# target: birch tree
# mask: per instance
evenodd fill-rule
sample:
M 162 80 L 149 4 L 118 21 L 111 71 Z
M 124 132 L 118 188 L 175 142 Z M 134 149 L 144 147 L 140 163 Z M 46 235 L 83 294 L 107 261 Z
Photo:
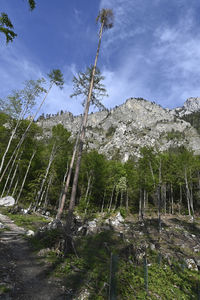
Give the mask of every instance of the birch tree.
M 54 85 L 55 85 L 62 89 L 64 83 L 63 76 L 60 70 L 58 69 L 53 69 L 48 75 L 48 76 L 50 80 L 50 84 L 48 90 L 47 90 L 45 95 L 39 106 L 31 120 L 28 125 L 20 140 L 12 154 L 0 178 L 0 182 L 1 182 L 16 152 L 21 146 L 24 141 L 27 134 L 34 120 L 38 114 L 48 95 L 53 86 Z
M 30 159 L 26 172 L 24 176 L 22 184 L 16 200 L 16 203 L 17 205 L 20 198 L 22 191 L 23 190 L 26 179 L 29 172 L 30 167 L 33 159 L 35 155 L 36 151 L 33 151 L 33 153 Z
M 42 85 L 46 82 L 43 78 L 35 81 L 34 80 L 30 80 L 25 82 L 25 87 L 24 89 L 19 91 L 15 91 L 3 101 L 4 100 L 1 100 L 1 104 L 3 104 L 1 108 L 3 112 L 8 114 L 13 118 L 17 119 L 16 125 L 15 125 L 14 129 L 13 129 L 6 148 L 1 161 L 0 168 L 0 175 L 5 161 L 6 156 L 10 148 L 13 139 L 20 124 L 21 120 L 31 112 L 31 110 L 35 104 L 35 100 L 41 93 L 45 92 L 45 90 Z

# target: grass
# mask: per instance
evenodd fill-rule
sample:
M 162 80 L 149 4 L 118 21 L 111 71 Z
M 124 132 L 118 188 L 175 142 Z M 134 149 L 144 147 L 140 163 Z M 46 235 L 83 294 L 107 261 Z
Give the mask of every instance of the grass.
M 3 284 L 0 284 L 0 295 L 2 295 L 10 291 L 10 288 Z
M 117 255 L 118 259 L 116 275 L 117 285 L 116 289 L 117 299 L 123 300 L 146 299 L 147 294 L 145 288 L 144 262 L 142 258 L 137 263 L 130 254 L 130 247 L 114 232 L 107 231 L 96 234 L 77 238 L 75 242 L 76 253 L 69 255 L 67 258 L 59 257 L 55 251 L 49 251 L 45 259 L 53 265 L 51 275 L 60 278 L 67 289 L 71 291 L 73 297 L 77 297 L 85 287 L 89 292 L 89 300 L 100 300 L 107 299 L 110 280 L 110 270 L 111 252 Z M 180 261 L 172 259 L 171 265 L 163 258 L 159 254 L 156 250 L 147 250 L 148 270 L 148 291 L 149 299 L 153 300 L 160 299 L 176 299 L 181 300 L 197 299 L 198 291 L 198 285 L 200 282 L 200 273 L 187 269 L 184 263 Z M 47 239 L 45 244 L 48 245 Z
M 28 230 L 32 230 L 35 231 L 41 226 L 49 222 L 50 221 L 45 218 L 37 215 L 32 214 L 32 215 L 25 214 L 27 215 L 15 214 L 9 213 L 8 211 L 5 213 L 5 210 L 4 212 L 9 218 L 15 222 L 15 224 Z
M 182 232 L 176 229 L 174 224 L 178 224 L 191 234 L 195 232 L 196 236 L 199 232 L 197 224 L 194 226 L 183 220 L 172 219 L 173 222 L 170 228 L 169 238 L 165 237 L 164 241 L 168 246 L 164 249 L 164 245 L 161 240 L 162 252 L 170 254 L 170 260 L 166 260 L 159 254 L 159 250 L 151 250 L 147 247 L 146 252 L 148 264 L 148 292 L 145 288 L 145 270 L 142 255 L 138 260 L 138 250 L 144 251 L 141 246 L 146 241 L 152 239 L 148 232 L 132 238 L 129 236 L 127 241 L 120 237 L 118 233 L 111 230 L 104 231 L 96 234 L 84 236 L 77 236 L 73 239 L 76 252 L 64 258 L 61 253 L 53 249 L 58 248 L 59 242 L 63 237 L 63 233 L 58 230 L 53 230 L 31 237 L 30 241 L 34 250 L 38 251 L 45 248 L 51 249 L 44 254 L 46 260 L 51 266 L 49 275 L 60 278 L 62 284 L 66 286 L 66 290 L 71 291 L 71 296 L 75 298 L 86 288 L 90 295 L 88 300 L 102 300 L 108 298 L 110 279 L 111 257 L 111 253 L 117 255 L 118 261 L 115 266 L 117 270 L 115 275 L 117 283 L 116 287 L 117 299 L 123 300 L 146 299 L 157 300 L 155 299 L 180 300 L 198 299 L 198 290 L 200 287 L 200 274 L 196 271 L 189 270 L 185 267 L 185 263 L 181 261 L 181 257 L 173 259 L 180 250 L 176 243 L 176 238 L 182 238 Z M 30 224 L 47 221 L 46 219 L 37 216 L 21 215 L 12 215 L 15 222 L 21 226 L 28 226 Z M 151 234 L 157 234 L 154 227 L 158 225 L 152 219 L 147 221 L 147 228 L 152 231 Z M 139 223 L 134 221 L 129 231 L 135 233 L 145 229 L 140 228 Z M 175 237 L 171 234 L 175 230 Z M 163 239 L 165 235 L 165 231 L 163 231 Z M 171 246 L 167 244 L 171 241 Z M 181 256 L 185 258 L 186 254 Z

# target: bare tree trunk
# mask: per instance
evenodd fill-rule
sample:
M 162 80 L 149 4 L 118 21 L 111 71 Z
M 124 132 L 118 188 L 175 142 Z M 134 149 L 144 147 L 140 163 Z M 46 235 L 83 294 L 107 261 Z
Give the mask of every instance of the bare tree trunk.
M 142 212 L 142 201 L 143 193 L 142 188 L 140 188 L 139 203 L 139 220 L 141 221 L 143 219 Z
M 126 211 L 128 211 L 129 207 L 129 200 L 128 189 L 127 187 L 126 194 Z
M 3 155 L 0 167 L 0 174 L 1 174 L 5 159 L 6 156 L 9 150 L 11 143 L 18 128 L 21 122 L 21 121 L 24 117 L 27 111 L 28 107 L 28 102 L 24 109 L 20 114 L 19 118 L 13 131 L 12 132 L 12 133 L 9 140 L 5 151 Z
M 17 189 L 17 185 L 18 185 L 19 180 L 18 178 L 16 182 L 12 193 L 11 196 L 14 197 L 16 189 Z
M 185 175 L 184 173 L 185 179 L 186 192 L 187 204 L 188 208 L 188 212 L 189 216 L 191 216 L 190 201 L 190 193 L 188 183 L 187 175 L 186 168 L 185 169 Z
M 70 163 L 69 172 L 67 176 L 66 182 L 65 185 L 64 192 L 62 193 L 61 200 L 59 203 L 59 206 L 56 218 L 58 219 L 62 219 L 61 218 L 63 211 L 66 199 L 66 197 L 68 190 L 72 173 L 74 163 L 78 146 L 80 134 L 80 131 L 78 135 L 77 134 L 76 142 L 74 146 L 72 158 Z M 82 129 L 82 124 L 81 127 Z
M 42 183 L 38 194 L 36 200 L 35 206 L 33 211 L 35 212 L 37 208 L 39 201 L 41 202 L 41 198 L 43 190 L 44 185 L 46 181 L 47 177 L 48 176 L 51 165 L 55 157 L 56 151 L 56 145 L 54 142 L 54 145 L 53 145 L 49 160 L 45 175 L 42 181 Z
M 85 214 L 86 216 L 87 209 L 89 202 L 90 201 L 87 202 L 88 195 L 91 185 L 91 177 L 92 179 L 91 173 L 88 178 L 88 182 L 85 196 L 85 202 L 87 203 L 86 206 L 85 210 Z
M 193 186 L 191 182 L 190 187 L 190 192 L 191 190 L 190 195 L 190 204 L 192 212 L 193 218 L 194 216 L 194 210 L 193 197 Z
M 30 168 L 32 161 L 36 153 L 36 149 L 33 153 L 29 162 L 29 164 L 24 177 L 20 190 L 16 200 L 16 204 L 18 204 L 19 199 L 21 195 L 25 182 Z
M 40 207 L 42 203 L 43 198 L 47 189 L 47 187 L 45 186 L 42 191 L 41 198 L 40 196 L 40 201 L 38 205 Z
M 144 218 L 146 214 L 146 198 L 147 194 L 146 189 L 144 189 L 143 196 L 143 214 Z
M 155 178 L 152 166 L 151 161 L 149 161 L 149 164 L 152 177 L 154 185 L 154 190 L 156 188 L 155 179 Z
M 91 193 L 91 189 L 88 195 L 88 198 L 85 210 L 84 215 L 85 216 L 86 216 L 87 210 L 89 205 Z
M 19 161 L 16 166 L 12 177 L 11 180 L 7 193 L 7 197 L 10 193 L 10 191 L 12 187 L 13 183 L 14 180 L 19 166 Z
M 115 211 L 117 206 L 118 197 L 119 193 L 119 192 L 117 189 L 115 196 L 115 201 L 113 211 Z
M 173 192 L 173 188 L 172 183 L 170 183 L 170 187 L 171 201 L 171 213 L 174 214 L 174 201 Z
M 159 230 L 159 234 L 161 231 L 161 188 L 162 172 L 161 174 L 162 170 L 162 165 L 161 160 L 160 158 L 159 171 L 159 182 L 157 190 L 158 207 L 158 216 Z
M 103 213 L 104 209 L 104 205 L 106 194 L 106 189 L 105 189 L 103 197 L 102 205 L 101 209 L 101 213 Z
M 121 194 L 120 199 L 120 209 L 122 207 L 123 197 L 123 191 L 121 189 L 120 196 Z
M 15 154 L 20 148 L 25 139 L 27 133 L 34 120 L 41 108 L 49 93 L 53 85 L 53 83 L 51 83 L 49 88 L 38 109 L 34 115 L 32 119 L 27 127 L 20 140 L 13 152 L 11 157 L 10 158 L 10 159 L 7 164 L 0 178 L 0 183 L 4 177 L 5 174 L 9 166 L 13 159 Z
M 108 210 L 110 212 L 112 204 L 114 192 L 116 185 L 115 187 L 115 183 L 112 190 L 112 192 L 110 202 L 110 204 Z
M 160 204 L 161 200 L 160 202 L 161 190 L 160 185 L 158 185 L 157 192 L 158 206 L 158 230 L 160 234 L 161 230 L 161 202 Z
M 48 195 L 50 186 L 52 182 L 53 176 L 53 174 L 50 175 L 52 176 L 50 176 L 47 188 L 45 197 L 44 206 L 42 207 L 46 208 L 48 204 Z
M 13 161 L 10 169 L 5 183 L 1 196 L 2 197 L 3 197 L 5 190 L 7 186 L 8 182 L 10 178 L 10 176 L 12 172 L 15 162 L 17 158 L 18 153 L 19 151 L 16 153 L 16 155 Z M 22 153 L 21 154 L 22 156 Z
M 162 193 L 163 197 L 164 211 L 165 216 L 167 212 L 167 193 L 166 195 L 167 191 L 166 184 L 165 182 L 162 186 Z
M 83 145 L 85 137 L 86 128 L 89 109 L 92 93 L 94 82 L 94 78 L 96 70 L 97 61 L 98 59 L 101 42 L 102 35 L 104 24 L 104 22 L 102 22 L 99 34 L 99 41 L 96 55 L 93 69 L 91 79 L 89 91 L 87 99 L 83 116 L 83 124 L 80 136 L 80 141 L 79 145 L 77 161 L 75 171 L 72 189 L 69 207 L 66 223 L 66 230 L 65 249 L 65 253 L 70 252 L 70 248 L 72 248 L 71 225 L 72 227 L 73 217 L 73 213 L 75 205 L 75 202 L 77 190 L 78 181 L 80 166 L 81 162 Z
M 182 186 L 180 183 L 179 196 L 179 216 L 181 213 L 182 199 Z
M 0 174 L 1 174 L 5 159 L 5 158 L 10 147 L 10 145 L 12 141 L 15 134 L 16 130 L 18 126 L 16 124 L 16 126 L 11 135 L 6 149 L 3 155 L 0 167 Z
M 57 211 L 59 209 L 61 205 L 61 201 L 64 191 L 66 179 L 69 171 L 68 162 L 67 165 L 66 171 L 64 175 L 62 184 L 61 189 L 61 190 L 58 202 L 58 208 L 57 205 L 55 206 L 55 210 L 56 208 L 57 207 Z

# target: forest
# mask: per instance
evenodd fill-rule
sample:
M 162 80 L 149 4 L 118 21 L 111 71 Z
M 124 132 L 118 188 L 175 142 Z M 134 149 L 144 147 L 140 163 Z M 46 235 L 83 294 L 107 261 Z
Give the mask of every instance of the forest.
M 61 124 L 53 126 L 48 133 L 36 121 L 44 119 L 45 112 L 42 107 L 55 87 L 62 91 L 64 84 L 64 77 L 60 69 L 53 69 L 43 78 L 25 80 L 23 88 L 13 90 L 5 97 L 0 98 L 0 199 L 13 198 L 15 203 L 10 207 L 0 207 L 0 263 L 3 267 L 0 273 L 0 296 L 10 296 L 14 299 L 66 299 L 77 300 L 176 299 L 200 299 L 200 242 L 199 238 L 200 228 L 200 155 L 196 155 L 189 148 L 172 146 L 164 153 L 153 147 L 141 147 L 138 157 L 134 155 L 134 150 L 129 149 L 129 159 L 124 163 L 115 148 L 111 160 L 103 154 L 98 153 L 98 149 L 89 149 L 85 135 L 91 128 L 87 126 L 88 116 L 92 105 L 101 110 L 107 109 L 101 100 L 107 95 L 106 87 L 102 82 L 105 78 L 98 67 L 98 60 L 102 50 L 102 38 L 115 24 L 112 9 L 102 8 L 96 19 L 98 26 L 98 40 L 94 63 L 75 75 L 72 80 L 73 91 L 70 97 L 81 97 L 83 109 L 82 117 L 77 135 L 73 135 Z M 7 13 L 0 13 L 0 31 L 8 44 L 19 38 Z M 183 117 L 199 131 L 199 116 L 198 112 Z M 180 133 L 172 130 L 167 136 L 168 140 L 180 137 Z M 28 5 L 32 13 L 35 9 L 36 1 L 28 0 Z M 108 138 L 116 129 L 111 125 L 105 134 Z M 52 119 L 47 111 L 47 118 Z M 138 96 L 137 101 L 144 99 Z
M 128 212 L 137 213 L 141 219 L 147 214 L 155 213 L 166 214 L 180 214 L 194 216 L 199 214 L 200 198 L 200 158 L 185 148 L 173 148 L 164 153 L 158 153 L 155 149 L 143 147 L 141 151 L 141 157 L 138 159 L 133 156 L 124 164 L 116 157 L 108 161 L 105 156 L 95 150 L 91 151 L 84 150 L 80 171 L 76 204 L 78 210 L 83 213 L 88 211 L 98 212 L 119 210 L 123 213 Z M 60 124 L 52 128 L 52 137 L 48 138 L 43 137 L 42 129 L 33 121 L 22 145 L 17 151 L 5 175 L 1 181 L 1 197 L 12 195 L 16 200 L 19 206 L 29 207 L 35 210 L 39 209 L 50 210 L 52 214 L 56 214 L 62 194 L 74 147 L 75 141 L 70 138 L 70 133 Z M 1 140 L 1 160 L 6 149 L 11 135 L 16 127 L 18 120 L 13 117 L 15 113 L 9 114 L 1 113 Z M 4 165 L 7 165 L 13 153 L 30 121 L 26 119 L 20 121 L 5 159 Z M 71 181 L 67 196 L 68 202 L 72 185 Z M 69 204 L 66 201 L 65 212 Z

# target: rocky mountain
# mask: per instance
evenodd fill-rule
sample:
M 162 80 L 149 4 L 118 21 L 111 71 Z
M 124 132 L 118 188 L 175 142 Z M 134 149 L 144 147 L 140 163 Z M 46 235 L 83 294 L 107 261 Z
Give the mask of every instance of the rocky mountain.
M 196 112 L 200 111 L 200 98 L 198 97 L 190 97 L 192 98 L 188 98 L 182 107 L 179 107 L 173 110 L 175 114 L 179 117 L 182 117 Z
M 99 153 L 104 153 L 108 158 L 117 157 L 125 161 L 131 156 L 140 156 L 140 147 L 148 146 L 153 147 L 157 150 L 164 151 L 171 147 L 175 147 L 184 146 L 189 149 L 192 149 L 196 154 L 200 154 L 200 136 L 195 128 L 188 122 L 182 119 L 184 116 L 200 109 L 200 98 L 189 98 L 185 103 L 183 107 L 172 110 L 163 108 L 159 105 L 141 98 L 130 98 L 123 104 L 112 109 L 90 114 L 88 119 L 86 139 L 86 146 L 90 149 L 97 149 Z M 50 136 L 52 127 L 58 124 L 62 124 L 66 129 L 72 133 L 72 137 L 75 137 L 79 129 L 82 116 L 74 116 L 69 112 L 43 118 L 39 117 L 38 124 L 44 128 L 45 135 Z

